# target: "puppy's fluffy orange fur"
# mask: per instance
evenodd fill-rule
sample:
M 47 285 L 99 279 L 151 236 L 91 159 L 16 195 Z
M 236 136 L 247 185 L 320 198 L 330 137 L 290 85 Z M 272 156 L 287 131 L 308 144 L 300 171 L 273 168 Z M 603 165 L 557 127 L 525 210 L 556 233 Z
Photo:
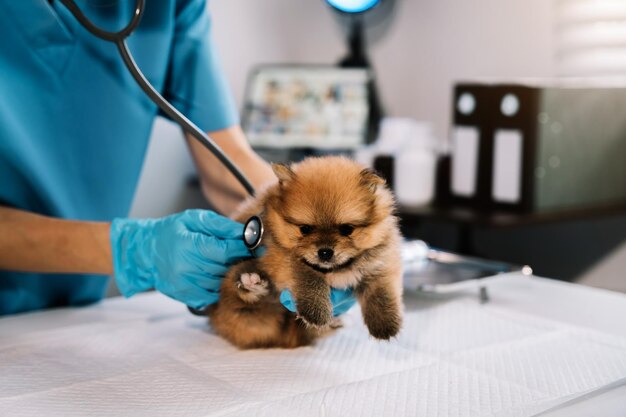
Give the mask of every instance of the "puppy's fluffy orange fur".
M 260 216 L 265 226 L 264 245 L 266 250 L 262 257 L 241 262 L 230 269 L 222 285 L 220 301 L 209 310 L 210 319 L 216 332 L 239 348 L 280 347 L 291 348 L 310 344 L 334 325 L 329 287 L 341 289 L 352 288 L 362 309 L 363 317 L 371 335 L 379 339 L 389 339 L 399 332 L 402 320 L 401 301 L 402 287 L 401 282 L 400 235 L 396 218 L 393 214 L 395 200 L 381 178 L 371 171 L 348 159 L 340 157 L 311 158 L 290 166 L 274 164 L 273 170 L 280 181 L 243 205 L 235 218 L 243 222 L 253 215 Z M 280 304 L 279 295 L 283 289 L 290 289 L 296 303 L 298 314 L 291 313 Z

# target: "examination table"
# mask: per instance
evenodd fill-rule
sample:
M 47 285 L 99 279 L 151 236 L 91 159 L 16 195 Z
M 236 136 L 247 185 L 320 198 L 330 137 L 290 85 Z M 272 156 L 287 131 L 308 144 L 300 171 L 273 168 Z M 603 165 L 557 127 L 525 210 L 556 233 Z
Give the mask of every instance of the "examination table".
M 127 300 L 115 297 L 89 307 L 62 309 L 0 318 L 0 416 L 170 416 L 344 416 L 576 416 L 581 415 L 626 416 L 626 295 L 513 273 L 486 279 L 491 301 L 481 305 L 474 291 L 442 295 L 405 293 L 406 316 L 401 336 L 390 342 L 379 342 L 369 337 L 356 306 L 344 318 L 345 327 L 309 347 L 292 350 L 239 351 L 212 333 L 205 319 L 190 315 L 185 307 L 157 293 L 139 295 Z

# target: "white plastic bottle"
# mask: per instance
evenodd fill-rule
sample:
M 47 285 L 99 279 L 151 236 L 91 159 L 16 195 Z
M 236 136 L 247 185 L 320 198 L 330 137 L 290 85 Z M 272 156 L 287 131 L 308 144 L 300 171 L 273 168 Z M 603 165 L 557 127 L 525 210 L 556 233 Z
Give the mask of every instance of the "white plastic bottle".
M 396 154 L 394 166 L 394 189 L 399 204 L 406 206 L 419 206 L 426 205 L 432 202 L 434 196 L 437 155 L 437 143 L 430 124 L 410 120 L 410 128 L 406 128 L 410 133 Z M 405 123 L 409 123 L 409 120 L 405 119 Z

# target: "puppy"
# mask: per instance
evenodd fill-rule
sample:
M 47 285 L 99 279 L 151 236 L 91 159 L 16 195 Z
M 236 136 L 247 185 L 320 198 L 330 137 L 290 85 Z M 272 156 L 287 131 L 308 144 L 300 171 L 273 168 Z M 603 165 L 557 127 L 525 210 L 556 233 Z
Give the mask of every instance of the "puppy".
M 291 166 L 273 164 L 278 183 L 269 187 L 256 198 L 245 202 L 234 219 L 243 222 L 253 215 L 260 216 L 265 226 L 264 241 L 265 253 L 259 258 L 247 260 L 232 266 L 222 284 L 220 301 L 209 309 L 210 320 L 217 333 L 240 348 L 282 347 L 293 348 L 309 344 L 335 326 L 330 298 L 330 288 L 344 289 L 352 288 L 362 310 L 364 321 L 371 335 L 378 339 L 387 340 L 399 333 L 402 321 L 401 300 L 402 295 L 400 246 L 401 239 L 396 218 L 393 214 L 394 200 L 383 179 L 349 159 L 341 157 L 309 158 Z M 290 290 L 296 304 L 297 314 L 292 313 L 280 304 L 279 295 L 285 288 Z

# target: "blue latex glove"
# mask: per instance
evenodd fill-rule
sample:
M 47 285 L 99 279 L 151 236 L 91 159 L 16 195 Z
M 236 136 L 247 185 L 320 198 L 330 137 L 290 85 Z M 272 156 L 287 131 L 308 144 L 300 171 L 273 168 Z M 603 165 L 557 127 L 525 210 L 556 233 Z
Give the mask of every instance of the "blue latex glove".
M 333 314 L 335 317 L 345 313 L 355 304 L 356 300 L 353 296 L 353 292 L 352 289 L 346 290 L 342 290 L 331 288 L 331 301 L 333 305 Z M 280 300 L 281 302 L 289 311 L 296 313 L 296 304 L 292 297 L 291 291 L 287 290 L 281 291 Z M 261 257 L 265 253 L 266 249 L 263 245 L 256 250 L 257 257 Z
M 333 316 L 336 317 L 346 312 L 355 304 L 356 300 L 353 295 L 353 289 L 342 290 L 331 288 L 331 292 L 330 296 L 333 307 Z M 296 311 L 296 304 L 289 290 L 283 290 L 280 296 L 281 303 L 289 310 L 295 313 Z
M 235 261 L 251 255 L 243 242 L 243 225 L 210 211 L 202 210 L 191 210 L 160 219 L 148 220 L 116 219 L 112 222 L 110 233 L 116 282 L 122 294 L 127 297 L 152 288 L 193 308 L 200 308 L 214 303 L 218 300 L 221 281 L 229 266 Z

